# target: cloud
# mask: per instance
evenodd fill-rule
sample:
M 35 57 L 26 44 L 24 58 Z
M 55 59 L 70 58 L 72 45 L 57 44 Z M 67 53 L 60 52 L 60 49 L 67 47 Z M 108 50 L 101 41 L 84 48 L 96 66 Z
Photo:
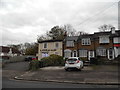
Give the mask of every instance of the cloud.
M 53 26 L 58 25 L 71 24 L 77 31 L 81 30 L 85 30 L 86 32 L 93 33 L 94 31 L 98 31 L 98 27 L 103 24 L 111 24 L 117 28 L 118 11 L 117 10 L 117 2 L 115 3 L 116 0 L 113 2 L 104 2 L 100 1 L 92 0 L 92 2 L 88 2 L 87 0 L 83 1 L 84 0 L 1 0 L 0 3 L 0 27 L 2 31 L 3 35 L 3 40 L 2 38 L 3 44 L 16 43 L 32 42 L 36 41 L 37 35 L 44 34 L 45 32 L 50 30 Z M 109 0 L 112 1 L 114 0 Z

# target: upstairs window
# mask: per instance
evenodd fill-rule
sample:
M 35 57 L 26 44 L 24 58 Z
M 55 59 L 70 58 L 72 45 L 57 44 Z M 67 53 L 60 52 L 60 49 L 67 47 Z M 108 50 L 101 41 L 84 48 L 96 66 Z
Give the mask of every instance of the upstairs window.
M 74 47 L 74 41 L 67 41 L 66 44 L 67 47 Z
M 55 43 L 55 48 L 59 48 L 59 43 Z
M 99 39 L 99 43 L 109 43 L 110 42 L 109 37 L 110 36 L 100 36 Z
M 90 45 L 91 43 L 90 38 L 86 38 L 82 39 L 82 45 Z
M 44 43 L 44 48 L 47 48 L 47 43 Z
M 116 43 L 120 43 L 120 37 L 114 37 L 113 42 Z

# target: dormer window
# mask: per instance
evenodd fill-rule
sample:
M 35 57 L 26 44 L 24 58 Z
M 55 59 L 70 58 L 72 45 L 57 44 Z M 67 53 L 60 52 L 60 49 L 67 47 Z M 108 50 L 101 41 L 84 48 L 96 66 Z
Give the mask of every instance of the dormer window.
M 99 43 L 109 43 L 110 42 L 109 37 L 110 36 L 100 36 L 99 39 Z
M 83 38 L 82 41 L 82 45 L 91 45 L 91 43 L 90 38 Z
M 67 47 L 74 47 L 74 41 L 67 41 L 66 44 Z

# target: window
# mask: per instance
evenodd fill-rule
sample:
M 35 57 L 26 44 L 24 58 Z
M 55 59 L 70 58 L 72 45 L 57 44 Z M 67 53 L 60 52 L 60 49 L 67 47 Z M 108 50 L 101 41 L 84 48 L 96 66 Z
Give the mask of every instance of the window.
M 89 51 L 89 57 L 94 57 L 94 51 Z
M 74 47 L 74 41 L 67 41 L 66 44 L 67 47 Z
M 97 55 L 102 56 L 106 56 L 106 49 L 98 49 L 97 51 Z
M 44 48 L 47 48 L 47 43 L 44 43 Z
M 55 47 L 58 48 L 59 47 L 59 43 L 55 43 Z
M 120 37 L 116 37 L 113 39 L 114 43 L 120 43 Z
M 71 50 L 67 49 L 65 50 L 64 51 L 64 57 L 66 58 L 71 57 Z
M 90 38 L 86 38 L 82 39 L 82 45 L 90 45 L 91 43 Z
M 99 39 L 99 43 L 109 43 L 109 36 L 100 36 Z
M 50 55 L 46 52 L 42 52 L 42 59 L 44 57 L 48 57 Z
M 60 53 L 56 52 L 54 53 L 57 55 Z
M 79 57 L 87 57 L 87 50 L 79 50 Z

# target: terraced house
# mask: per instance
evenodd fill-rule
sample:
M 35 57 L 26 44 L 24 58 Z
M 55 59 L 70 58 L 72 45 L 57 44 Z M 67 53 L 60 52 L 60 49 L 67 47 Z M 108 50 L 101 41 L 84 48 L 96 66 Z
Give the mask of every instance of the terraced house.
M 64 52 L 63 50 L 64 54 L 65 59 L 66 58 L 71 57 L 77 57 L 78 55 L 78 50 L 77 52 L 78 48 L 78 43 L 77 45 L 78 36 L 67 36 L 64 40 L 63 46 L 64 50 L 63 48 Z
M 119 55 L 120 55 L 120 30 L 115 30 L 114 26 L 112 29 L 111 27 L 111 31 L 100 32 L 96 32 L 93 34 L 86 34 L 78 36 L 66 36 L 64 40 L 47 40 L 39 42 L 38 57 L 39 60 L 44 57 L 46 57 L 52 54 L 56 54 L 62 56 L 66 57 L 64 58 L 73 57 L 78 57 L 82 58 L 86 60 L 90 60 L 92 58 L 96 58 L 94 57 L 100 56 L 109 60 L 113 60 L 115 58 Z
M 91 34 L 81 35 L 77 37 L 77 36 L 66 37 L 64 41 L 64 56 L 65 58 L 75 56 L 83 58 L 86 60 L 90 60 L 90 59 L 95 57 L 100 56 L 104 58 L 106 58 L 110 60 L 112 60 L 119 55 L 120 55 L 120 30 L 115 30 L 114 26 L 111 30 L 112 31 L 102 32 L 96 32 L 93 34 Z

